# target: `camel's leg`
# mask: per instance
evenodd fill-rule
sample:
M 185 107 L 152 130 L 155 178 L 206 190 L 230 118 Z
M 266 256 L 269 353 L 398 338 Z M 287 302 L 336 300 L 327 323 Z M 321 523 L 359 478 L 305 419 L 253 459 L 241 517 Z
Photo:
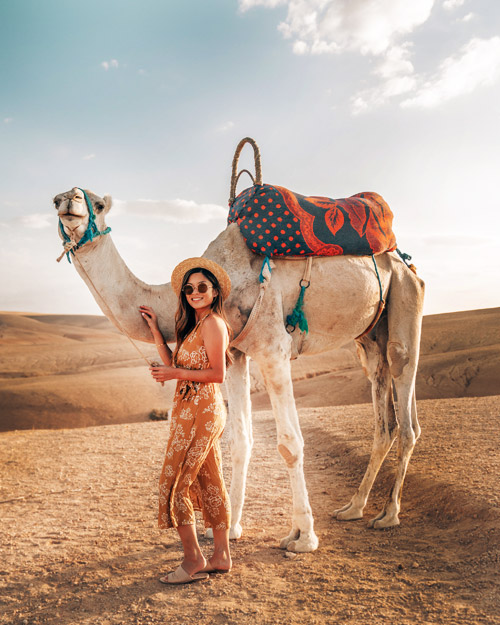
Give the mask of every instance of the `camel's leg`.
M 408 466 L 420 429 L 413 408 L 414 389 L 411 384 L 405 384 L 403 380 L 396 384 L 396 390 L 398 397 L 398 407 L 399 427 L 397 457 L 397 464 L 395 481 L 387 501 L 382 512 L 369 522 L 370 527 L 380 529 L 399 525 L 399 516 L 402 488 Z M 417 428 L 413 427 L 416 422 Z
M 398 436 L 397 464 L 395 481 L 385 506 L 381 513 L 370 522 L 370 526 L 378 529 L 398 525 L 402 487 L 408 466 L 416 441 L 421 434 L 417 416 L 415 393 L 415 384 L 418 361 L 424 288 L 422 282 L 404 268 L 404 273 L 399 272 L 392 279 L 388 313 L 389 342 L 387 351 L 391 374 L 393 378 L 397 396 L 399 429 Z
M 278 450 L 285 461 L 288 469 L 291 484 L 293 505 L 292 528 L 290 534 L 281 541 L 280 547 L 289 551 L 302 552 L 314 551 L 318 546 L 318 539 L 314 531 L 312 511 L 309 502 L 304 474 L 303 461 L 303 448 L 304 444 L 297 413 L 293 392 L 289 354 L 285 354 L 279 347 L 272 351 L 260 352 L 255 355 L 265 382 L 270 397 L 277 428 Z
M 372 397 L 375 416 L 375 425 L 373 445 L 369 463 L 362 481 L 357 491 L 347 505 L 335 511 L 335 515 L 338 520 L 353 520 L 362 518 L 364 508 L 375 479 L 382 464 L 395 439 L 397 432 L 397 422 L 394 407 L 392 389 L 392 380 L 386 355 L 387 335 L 387 322 L 386 317 L 379 322 L 376 339 L 372 334 L 357 341 L 357 350 L 364 370 L 372 383 Z
M 245 493 L 247 473 L 253 444 L 252 422 L 250 392 L 249 358 L 241 352 L 237 352 L 233 363 L 228 369 L 226 380 L 226 386 L 229 404 L 229 416 L 228 421 L 232 468 L 230 491 L 231 509 L 231 520 L 230 539 L 239 539 L 242 533 L 241 519 Z

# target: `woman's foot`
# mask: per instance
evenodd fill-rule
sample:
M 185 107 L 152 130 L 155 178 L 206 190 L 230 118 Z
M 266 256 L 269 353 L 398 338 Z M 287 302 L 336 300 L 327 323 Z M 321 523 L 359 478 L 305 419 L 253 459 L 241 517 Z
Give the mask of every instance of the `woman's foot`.
M 190 575 L 193 575 L 197 573 L 201 572 L 205 569 L 208 564 L 207 560 L 202 556 L 197 558 L 193 559 L 184 558 L 181 564 L 182 568 Z
M 232 562 L 230 557 L 217 557 L 215 553 L 208 561 L 205 567 L 199 573 L 227 573 L 231 570 L 232 566 Z
M 229 572 L 232 566 L 232 562 L 230 554 L 229 539 L 229 529 L 223 530 L 213 529 L 214 547 L 213 553 L 202 572 L 216 573 L 222 573 Z

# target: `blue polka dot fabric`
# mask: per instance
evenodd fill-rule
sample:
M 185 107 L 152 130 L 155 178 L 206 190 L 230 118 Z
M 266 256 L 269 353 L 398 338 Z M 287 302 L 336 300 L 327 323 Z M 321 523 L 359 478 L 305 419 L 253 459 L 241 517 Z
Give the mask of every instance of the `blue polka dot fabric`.
M 228 224 L 237 223 L 248 246 L 254 252 L 272 257 L 303 256 L 370 255 L 396 249 L 396 240 L 392 230 L 393 213 L 380 195 L 371 192 L 361 193 L 341 200 L 315 196 L 304 196 L 281 187 L 265 184 L 252 186 L 239 194 L 230 206 Z

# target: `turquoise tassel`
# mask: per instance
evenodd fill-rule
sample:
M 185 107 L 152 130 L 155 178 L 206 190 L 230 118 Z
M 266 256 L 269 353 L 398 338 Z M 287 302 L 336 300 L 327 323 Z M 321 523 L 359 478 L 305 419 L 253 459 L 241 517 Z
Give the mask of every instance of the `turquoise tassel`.
M 298 324 L 300 330 L 304 332 L 308 333 L 308 323 L 305 315 L 303 309 L 303 303 L 306 286 L 302 286 L 297 302 L 294 309 L 291 314 L 287 316 L 286 320 L 286 324 L 294 327 Z

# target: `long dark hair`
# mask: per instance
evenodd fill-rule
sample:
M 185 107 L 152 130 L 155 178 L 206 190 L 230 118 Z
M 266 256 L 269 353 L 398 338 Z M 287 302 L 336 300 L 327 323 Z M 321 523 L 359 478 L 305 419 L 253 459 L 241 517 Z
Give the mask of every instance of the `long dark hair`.
M 232 335 L 232 331 L 224 311 L 223 305 L 224 303 L 220 286 L 218 281 L 215 275 L 207 269 L 203 268 L 193 268 L 186 272 L 183 278 L 181 290 L 178 302 L 178 306 L 175 317 L 175 322 L 176 346 L 173 357 L 175 363 L 177 354 L 182 343 L 194 328 L 197 322 L 194 308 L 188 302 L 183 289 L 189 280 L 192 274 L 197 273 L 203 274 L 213 286 L 217 293 L 211 304 L 211 311 L 221 317 L 227 328 L 230 342 Z M 225 354 L 227 367 L 234 361 L 228 347 Z

